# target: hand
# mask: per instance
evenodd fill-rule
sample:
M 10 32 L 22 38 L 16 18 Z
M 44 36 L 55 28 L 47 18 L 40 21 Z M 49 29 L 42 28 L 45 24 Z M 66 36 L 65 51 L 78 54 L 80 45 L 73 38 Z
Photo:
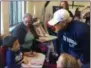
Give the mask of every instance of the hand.
M 42 43 L 47 41 L 44 39 L 39 39 L 39 41 Z
M 30 52 L 24 52 L 24 56 L 29 56 L 30 54 Z
M 50 36 L 50 35 L 46 33 L 45 35 L 46 37 Z
M 80 60 L 79 58 L 78 60 L 77 60 L 79 65 L 82 66 L 83 65 L 81 61 Z
M 29 62 L 27 58 L 27 57 L 24 56 L 23 61 L 24 64 L 28 64 Z

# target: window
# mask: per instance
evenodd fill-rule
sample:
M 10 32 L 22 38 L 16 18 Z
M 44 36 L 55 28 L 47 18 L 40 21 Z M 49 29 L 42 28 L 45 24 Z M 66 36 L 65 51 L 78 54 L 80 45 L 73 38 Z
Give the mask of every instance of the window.
M 25 9 L 26 11 L 26 1 L 10 1 L 9 4 L 10 2 L 9 7 L 10 12 L 9 10 L 10 14 L 9 12 L 10 17 L 9 15 L 10 19 L 10 26 L 12 26 L 18 24 L 22 21 L 22 16 L 23 18 L 24 13 L 26 13 Z
M 3 16 L 2 13 L 3 15 L 2 10 L 2 2 L 0 0 L 0 34 L 3 35 L 4 33 L 3 21 Z

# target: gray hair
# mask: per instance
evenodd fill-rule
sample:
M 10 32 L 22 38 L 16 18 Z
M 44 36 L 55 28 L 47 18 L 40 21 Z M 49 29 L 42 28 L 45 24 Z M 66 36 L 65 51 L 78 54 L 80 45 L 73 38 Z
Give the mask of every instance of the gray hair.
M 28 16 L 32 18 L 32 15 L 29 13 L 25 13 L 23 19 L 27 17 Z
M 31 14 L 29 13 L 25 13 L 23 18 L 23 22 L 26 26 L 25 22 L 25 18 L 29 16 L 31 19 L 32 22 L 32 18 L 33 19 Z

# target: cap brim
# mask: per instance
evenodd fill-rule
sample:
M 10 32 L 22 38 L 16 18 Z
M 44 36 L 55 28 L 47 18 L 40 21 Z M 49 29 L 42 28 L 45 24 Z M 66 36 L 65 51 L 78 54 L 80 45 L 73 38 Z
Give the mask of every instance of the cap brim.
M 48 21 L 48 23 L 50 26 L 54 26 L 55 25 L 59 22 L 61 21 L 65 21 L 66 20 L 60 20 L 60 21 L 56 19 L 57 20 L 53 19 L 50 19 L 52 20 Z M 67 21 L 68 22 L 69 22 L 73 19 L 70 17 L 69 18 Z
M 52 26 L 56 25 L 59 21 L 54 19 L 52 19 L 47 23 Z
M 52 19 L 47 23 L 52 26 L 53 26 L 59 22 L 58 20 Z

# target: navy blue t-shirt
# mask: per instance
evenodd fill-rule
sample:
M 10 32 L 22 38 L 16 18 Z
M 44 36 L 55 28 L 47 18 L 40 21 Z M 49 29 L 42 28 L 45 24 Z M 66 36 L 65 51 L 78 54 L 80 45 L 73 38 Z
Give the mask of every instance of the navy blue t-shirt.
M 19 62 L 21 62 L 23 58 L 21 52 L 19 51 L 20 52 L 15 52 L 9 49 L 8 49 L 6 53 L 6 64 L 7 68 L 20 68 L 21 67 L 21 63 Z
M 60 50 L 59 48 L 60 52 L 60 53 L 64 53 L 65 52 L 70 54 L 76 58 L 78 59 L 79 58 L 82 62 L 83 63 L 89 63 L 90 61 L 90 26 L 86 24 L 79 21 L 73 20 L 69 26 L 65 29 L 61 31 L 59 31 L 58 36 L 57 42 L 56 42 L 58 47 L 59 44 L 59 46 Z

